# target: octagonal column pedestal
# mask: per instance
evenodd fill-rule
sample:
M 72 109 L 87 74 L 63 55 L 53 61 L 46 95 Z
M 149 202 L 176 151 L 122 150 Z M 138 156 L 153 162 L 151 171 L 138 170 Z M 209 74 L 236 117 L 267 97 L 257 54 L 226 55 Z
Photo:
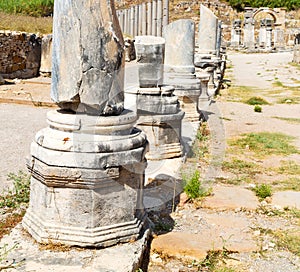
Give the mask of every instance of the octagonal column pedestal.
M 166 26 L 164 30 L 164 37 L 166 41 L 164 72 L 164 84 L 174 86 L 175 90 L 174 94 L 178 97 L 181 109 L 185 112 L 185 120 L 190 122 L 199 121 L 199 113 L 197 109 L 197 105 L 200 92 L 200 82 L 195 73 L 194 58 L 194 45 L 195 33 L 193 20 L 186 19 L 182 19 L 173 22 Z
M 138 119 L 136 126 L 146 133 L 149 144 L 149 151 L 146 155 L 147 160 L 155 160 L 168 159 L 182 156 L 183 150 L 181 143 L 181 138 L 182 120 L 185 113 L 180 110 L 177 96 L 173 95 L 174 87 L 170 86 L 162 86 L 155 88 L 139 88 L 127 90 L 127 92 L 136 95 Z
M 145 134 L 132 126 L 136 120 L 136 114 L 131 111 L 125 110 L 118 116 L 105 117 L 71 113 L 58 110 L 53 110 L 47 114 L 48 127 L 38 132 L 31 146 L 31 159 L 28 163 L 28 168 L 31 174 L 30 204 L 22 224 L 38 242 L 49 243 L 60 243 L 70 245 L 104 247 L 118 243 L 136 240 L 141 234 L 146 217 L 144 211 L 142 199 L 143 195 L 144 171 L 146 164 L 144 156 L 146 150 L 147 142 Z
M 211 97 L 209 93 L 208 92 L 208 84 L 210 77 L 210 76 L 208 73 L 204 72 L 199 72 L 201 73 L 197 73 L 197 76 L 200 80 L 201 87 L 201 91 L 198 102 L 198 110 L 200 113 L 200 119 L 205 119 L 205 113 L 204 113 L 208 108 L 210 104 L 211 100 Z

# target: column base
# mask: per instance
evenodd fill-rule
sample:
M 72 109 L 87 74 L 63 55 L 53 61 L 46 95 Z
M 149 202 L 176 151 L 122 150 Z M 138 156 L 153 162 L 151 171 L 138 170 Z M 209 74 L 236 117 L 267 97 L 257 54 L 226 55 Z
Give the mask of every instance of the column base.
M 106 247 L 122 242 L 129 242 L 138 239 L 143 229 L 146 218 L 143 205 L 143 195 L 144 173 L 146 162 L 144 158 L 147 147 L 147 141 L 144 133 L 139 130 L 133 128 L 132 124 L 136 121 L 136 116 L 133 112 L 125 111 L 120 116 L 104 117 L 65 113 L 57 111 L 48 112 L 49 127 L 38 132 L 31 148 L 31 160 L 28 164 L 28 168 L 31 174 L 30 203 L 23 221 L 24 228 L 40 243 L 57 243 L 87 247 Z

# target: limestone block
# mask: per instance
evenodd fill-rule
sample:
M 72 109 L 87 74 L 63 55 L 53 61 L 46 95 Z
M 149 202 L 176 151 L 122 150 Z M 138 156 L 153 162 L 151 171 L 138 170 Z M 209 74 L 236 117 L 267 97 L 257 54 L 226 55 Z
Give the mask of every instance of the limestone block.
M 165 41 L 162 37 L 148 36 L 136 36 L 135 41 L 135 45 L 138 65 L 139 79 L 139 86 L 147 88 L 156 87 L 162 85 L 163 81 L 163 73 L 164 51 Z
M 123 111 L 124 92 L 123 94 L 124 78 L 124 43 L 114 6 L 109 0 L 101 0 L 89 1 L 79 0 L 71 1 L 57 0 L 54 4 L 53 49 L 53 58 L 51 98 L 63 109 L 70 109 L 79 112 L 84 112 L 97 115 L 113 115 L 118 114 Z

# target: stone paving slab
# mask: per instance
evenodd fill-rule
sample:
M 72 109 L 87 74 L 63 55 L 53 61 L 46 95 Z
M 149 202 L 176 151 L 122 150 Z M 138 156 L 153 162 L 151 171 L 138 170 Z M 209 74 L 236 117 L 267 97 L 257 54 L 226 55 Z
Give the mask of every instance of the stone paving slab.
M 0 262 L 0 266 L 10 263 L 17 264 L 16 268 L 7 269 L 6 272 L 18 271 L 43 272 L 47 271 L 60 272 L 75 272 L 79 271 L 96 272 L 135 272 L 139 267 L 143 255 L 146 249 L 149 236 L 149 231 L 147 231 L 141 239 L 132 243 L 122 244 L 116 246 L 103 249 L 91 249 L 71 248 L 68 250 L 62 251 L 58 251 L 46 249 L 40 249 L 39 245 L 25 232 L 20 224 L 13 229 L 10 235 L 6 236 L 1 240 L 0 247 L 1 248 L 6 244 L 8 249 L 14 248 L 9 253 L 4 264 Z
M 280 191 L 282 192 L 277 192 L 273 194 L 272 199 L 272 203 L 273 205 L 277 205 L 283 208 L 285 207 L 294 208 L 300 209 L 300 192 L 292 191 Z
M 232 215 L 231 216 L 214 213 L 210 214 L 208 213 L 200 219 L 202 220 L 197 225 L 201 225 L 200 230 L 194 230 L 198 233 L 193 233 L 190 231 L 175 231 L 155 237 L 150 248 L 153 252 L 157 252 L 171 256 L 187 259 L 204 259 L 209 250 L 223 250 L 225 246 L 227 250 L 239 252 L 252 252 L 259 249 L 257 243 L 253 240 L 252 231 L 250 228 L 250 221 L 245 217 L 240 217 Z
M 253 192 L 247 189 L 235 186 L 234 187 L 230 186 L 225 186 L 215 185 L 213 191 L 213 195 L 204 199 L 202 207 L 207 208 L 222 210 L 229 209 L 233 209 L 231 210 L 242 208 L 250 210 L 254 210 L 258 207 L 259 203 L 258 199 Z

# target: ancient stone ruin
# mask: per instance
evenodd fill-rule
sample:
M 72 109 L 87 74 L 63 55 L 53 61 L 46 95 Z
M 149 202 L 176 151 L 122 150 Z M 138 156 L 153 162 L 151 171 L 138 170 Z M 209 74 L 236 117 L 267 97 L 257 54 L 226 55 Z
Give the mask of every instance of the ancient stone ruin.
M 144 173 L 146 162 L 144 157 L 147 145 L 146 135 L 133 126 L 137 118 L 136 113 L 123 108 L 124 94 L 124 43 L 113 5 L 107 0 L 89 2 L 80 0 L 72 1 L 57 0 L 54 7 L 53 64 L 51 97 L 59 105 L 60 109 L 51 111 L 47 114 L 48 127 L 38 132 L 31 146 L 31 159 L 28 163 L 28 168 L 31 174 L 31 191 L 29 207 L 23 221 L 23 226 L 38 242 L 85 246 L 105 247 L 122 242 L 135 241 L 143 231 L 146 216 L 143 206 Z

